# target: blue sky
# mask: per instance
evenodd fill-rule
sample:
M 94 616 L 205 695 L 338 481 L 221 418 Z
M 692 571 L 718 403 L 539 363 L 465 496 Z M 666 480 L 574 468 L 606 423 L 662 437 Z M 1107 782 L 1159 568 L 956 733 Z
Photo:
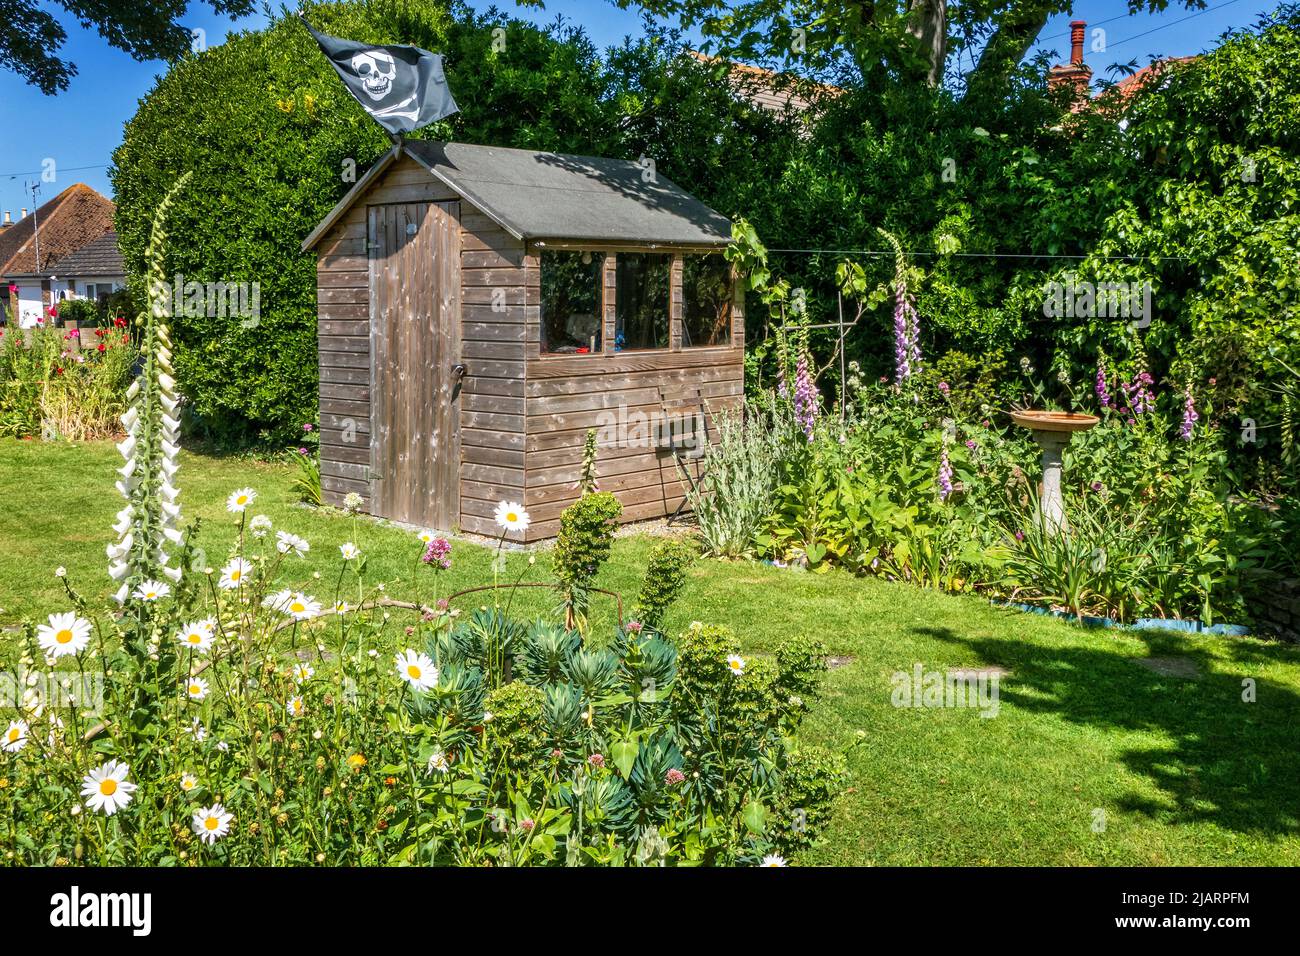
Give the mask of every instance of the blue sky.
M 160 62 L 137 63 L 67 17 L 62 20 L 69 36 L 62 53 L 80 68 L 68 91 L 48 98 L 9 72 L 0 71 L 0 178 L 0 210 L 11 210 L 16 218 L 21 207 L 33 207 L 31 194 L 24 191 L 24 183 L 38 179 L 43 162 L 50 157 L 57 162 L 57 182 L 43 184 L 36 203 L 44 202 L 71 183 L 81 181 L 111 196 L 106 169 L 110 155 L 121 139 L 122 128 L 165 65 Z M 1188 11 L 1176 1 L 1163 13 L 1128 16 L 1126 0 L 1079 0 L 1072 13 L 1051 19 L 1035 49 L 1055 50 L 1063 60 L 1069 51 L 1069 21 L 1077 17 L 1105 30 L 1106 53 L 1087 52 L 1086 60 L 1098 77 L 1106 76 L 1105 67 L 1117 61 L 1146 64 L 1152 56 L 1192 55 L 1213 48 L 1224 30 L 1253 23 L 1261 12 L 1275 9 L 1277 0 L 1208 0 L 1207 11 Z M 548 0 L 545 10 L 517 8 L 507 0 L 499 5 L 518 16 L 541 23 L 550 22 L 558 14 L 583 27 L 598 45 L 605 48 L 642 29 L 638 13 L 620 10 L 607 0 Z M 259 14 L 238 22 L 213 15 L 208 7 L 192 3 L 185 25 L 205 29 L 209 45 L 219 43 L 231 29 L 256 28 L 267 21 Z M 473 0 L 474 7 L 484 10 L 490 3 Z

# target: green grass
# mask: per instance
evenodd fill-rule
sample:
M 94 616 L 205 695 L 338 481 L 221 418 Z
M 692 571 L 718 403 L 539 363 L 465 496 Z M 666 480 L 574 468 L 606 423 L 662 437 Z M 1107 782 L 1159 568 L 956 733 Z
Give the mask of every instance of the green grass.
M 673 631 L 696 619 L 732 626 L 750 653 L 767 653 L 788 633 L 816 634 L 849 663 L 833 670 L 803 737 L 848 752 L 853 775 L 825 844 L 800 860 L 812 864 L 993 864 L 1117 865 L 1300 864 L 1300 770 L 1293 741 L 1300 724 L 1300 648 L 1254 640 L 1084 630 L 1055 620 L 995 608 L 977 597 L 952 596 L 840 573 L 803 574 L 750 563 L 701 561 L 668 624 Z M 75 446 L 0 440 L 0 478 L 7 493 L 0 520 L 0 625 L 65 606 L 53 569 L 61 564 L 83 592 L 109 594 L 104 553 L 118 501 L 111 487 L 117 455 L 109 444 Z M 372 579 L 387 581 L 390 596 L 430 595 L 427 569 L 412 575 L 418 545 L 407 531 L 293 505 L 287 467 L 185 453 L 179 478 L 187 519 L 201 516 L 209 564 L 219 565 L 233 537 L 223 501 L 230 490 L 249 484 L 261 493 L 254 509 L 313 542 L 309 559 L 289 565 L 298 581 L 322 599 L 331 595 L 339 542 L 352 539 L 368 554 Z M 890 676 L 919 662 L 926 668 L 998 666 L 1007 669 L 996 719 L 959 709 L 900 709 L 892 706 Z M 621 538 L 599 583 L 633 599 L 652 539 Z M 454 567 L 439 584 L 439 591 L 491 582 L 489 550 L 457 542 Z M 1147 656 L 1189 658 L 1201 674 L 1196 680 L 1163 676 L 1134 663 Z M 522 552 L 509 555 L 507 576 L 545 581 L 550 557 L 541 551 L 531 568 Z M 544 610 L 552 600 L 540 589 L 520 598 L 525 613 Z M 1245 680 L 1254 681 L 1256 702 L 1242 701 Z

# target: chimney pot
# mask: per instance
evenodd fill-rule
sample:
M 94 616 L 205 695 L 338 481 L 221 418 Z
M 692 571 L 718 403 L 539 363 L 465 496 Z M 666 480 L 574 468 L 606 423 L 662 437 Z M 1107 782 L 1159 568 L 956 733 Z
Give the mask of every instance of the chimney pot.
M 3 219 L 3 224 L 7 225 L 12 223 L 11 216 L 11 212 L 5 209 Z
M 27 214 L 27 207 L 22 207 L 20 215 L 20 219 L 24 219 Z
M 1073 20 L 1071 24 L 1071 63 L 1078 65 L 1083 64 L 1083 46 L 1087 23 L 1083 20 Z

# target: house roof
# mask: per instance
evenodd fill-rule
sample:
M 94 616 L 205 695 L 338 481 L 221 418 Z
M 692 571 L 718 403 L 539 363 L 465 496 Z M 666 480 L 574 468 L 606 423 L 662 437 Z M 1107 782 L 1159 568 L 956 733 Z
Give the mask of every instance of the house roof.
M 721 64 L 725 66 L 728 78 L 735 91 L 757 106 L 779 114 L 792 110 L 804 114 L 814 106 L 813 96 L 839 97 L 845 92 L 841 88 L 746 64 L 711 56 L 690 49 L 686 54 L 704 65 Z
M 303 242 L 304 250 L 313 246 L 402 151 L 519 240 L 529 241 L 628 242 L 674 246 L 721 248 L 730 242 L 730 221 L 657 172 L 647 176 L 648 168 L 632 161 L 454 143 L 414 141 L 402 143 L 383 156 Z
M 125 267 L 118 245 L 118 238 L 115 232 L 110 231 L 91 241 L 79 249 L 60 259 L 57 265 L 57 271 L 61 279 L 73 276 L 114 276 L 125 275 Z
M 0 233 L 0 277 L 50 275 L 61 259 L 112 229 L 114 203 L 88 186 L 79 182 L 70 186 L 39 207 L 34 213 Z M 40 263 L 36 261 L 36 240 L 39 235 Z
M 1199 58 L 1194 56 L 1172 57 L 1155 61 L 1116 83 L 1102 96 L 1117 96 L 1122 103 L 1126 104 L 1139 92 L 1149 84 L 1156 82 L 1173 68 Z

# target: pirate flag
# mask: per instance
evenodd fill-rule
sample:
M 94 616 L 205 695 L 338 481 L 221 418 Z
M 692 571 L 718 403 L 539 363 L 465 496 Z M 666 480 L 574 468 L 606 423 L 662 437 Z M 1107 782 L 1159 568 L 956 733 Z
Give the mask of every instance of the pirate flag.
M 391 133 L 397 135 L 412 131 L 457 112 L 458 108 L 453 99 L 445 78 L 442 56 L 411 46 L 399 45 L 377 46 L 340 39 L 319 33 L 303 18 L 304 23 L 353 96 L 378 123 Z

